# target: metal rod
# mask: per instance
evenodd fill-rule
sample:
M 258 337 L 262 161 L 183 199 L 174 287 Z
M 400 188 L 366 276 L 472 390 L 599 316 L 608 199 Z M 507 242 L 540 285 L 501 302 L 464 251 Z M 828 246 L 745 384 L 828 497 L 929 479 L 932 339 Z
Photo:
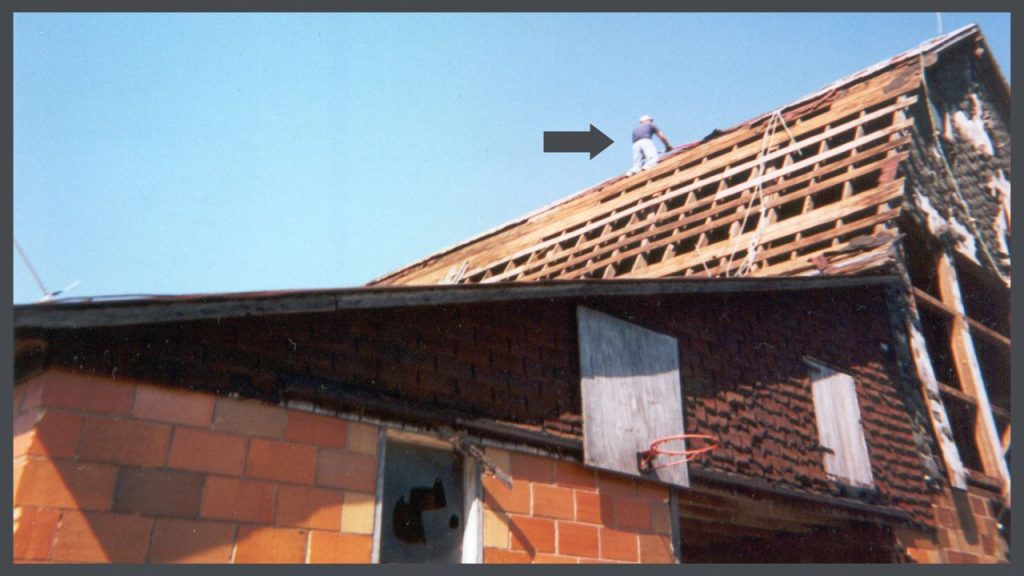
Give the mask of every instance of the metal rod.
M 45 298 L 50 292 L 46 289 L 24 251 L 13 235 L 12 236 L 16 248 L 24 261 L 32 276 L 42 292 Z

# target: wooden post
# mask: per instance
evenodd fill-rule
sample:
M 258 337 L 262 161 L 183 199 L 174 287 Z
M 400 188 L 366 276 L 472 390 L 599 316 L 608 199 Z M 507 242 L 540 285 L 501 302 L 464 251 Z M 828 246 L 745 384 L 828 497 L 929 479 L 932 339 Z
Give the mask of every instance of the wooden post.
M 962 299 L 952 256 L 945 251 L 939 259 L 937 269 L 938 286 L 942 302 L 957 312 L 952 318 L 951 341 L 951 350 L 957 372 L 963 391 L 975 398 L 977 402 L 977 414 L 974 434 L 986 474 L 1000 478 L 1003 483 L 1002 489 L 1006 505 L 1010 505 L 1010 476 L 1005 460 L 1002 456 L 1002 442 L 996 428 L 986 389 L 965 317 L 966 313 Z
M 916 326 L 920 321 L 916 307 L 911 296 L 908 300 L 911 306 L 907 321 L 909 343 L 916 371 L 923 388 L 923 398 L 948 472 L 950 484 L 955 488 L 966 490 L 966 474 L 955 443 L 953 439 L 949 419 L 944 406 L 941 401 L 939 386 L 932 367 L 924 336 Z

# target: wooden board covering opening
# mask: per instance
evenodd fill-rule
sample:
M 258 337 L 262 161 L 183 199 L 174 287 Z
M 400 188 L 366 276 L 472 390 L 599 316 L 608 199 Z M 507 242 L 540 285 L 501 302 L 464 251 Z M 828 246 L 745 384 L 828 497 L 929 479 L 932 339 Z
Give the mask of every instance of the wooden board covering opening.
M 688 469 L 686 463 L 640 472 L 636 453 L 648 450 L 653 440 L 684 433 L 683 410 L 677 339 L 581 306 L 577 308 L 584 424 L 584 463 L 588 466 L 683 487 L 689 487 Z M 685 441 L 677 440 L 662 446 L 669 451 L 685 449 Z

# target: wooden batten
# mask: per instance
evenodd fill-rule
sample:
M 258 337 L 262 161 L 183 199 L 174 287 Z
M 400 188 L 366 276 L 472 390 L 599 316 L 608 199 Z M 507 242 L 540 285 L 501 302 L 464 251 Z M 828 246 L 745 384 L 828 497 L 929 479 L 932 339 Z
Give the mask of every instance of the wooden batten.
M 733 211 L 732 232 L 742 234 L 733 223 L 743 216 L 737 206 L 749 204 L 751 191 L 763 186 L 767 196 L 801 180 L 815 185 L 826 170 L 833 180 L 841 166 L 848 167 L 844 185 L 863 172 L 874 170 L 908 142 L 905 132 L 912 124 L 904 111 L 915 103 L 919 78 L 903 62 L 857 79 L 853 84 L 815 96 L 816 101 L 803 101 L 782 112 L 788 125 L 774 134 L 771 149 L 764 150 L 764 130 L 768 127 L 767 116 L 736 127 L 715 138 L 668 156 L 653 169 L 633 176 L 610 180 L 520 221 L 381 279 L 378 283 L 432 283 L 443 277 L 453 265 L 470 261 L 461 282 L 492 282 L 584 277 L 601 272 L 612 277 L 628 277 L 648 267 L 618 266 L 608 273 L 607 266 L 642 253 L 650 265 L 665 261 L 634 245 L 639 240 L 651 240 L 651 251 L 674 243 L 673 253 L 679 257 L 678 242 L 657 243 L 673 225 L 673 220 L 698 219 L 710 230 L 717 225 L 726 211 Z M 721 256 L 710 256 L 705 265 L 715 267 L 723 263 Z M 807 199 L 806 213 L 813 213 L 817 207 Z M 593 260 L 592 267 L 579 266 L 581 260 Z M 845 195 L 851 198 L 855 190 L 847 184 Z M 778 209 L 768 201 L 768 217 Z M 620 250 L 615 260 L 607 261 L 609 253 Z M 698 239 L 707 235 L 700 231 L 694 233 Z M 602 253 L 587 253 L 598 246 Z M 714 187 L 710 196 L 702 191 Z
M 974 436 L 978 446 L 985 474 L 1001 479 L 1003 496 L 1008 506 L 1010 501 L 1010 474 L 1003 455 L 1003 443 L 997 431 L 988 396 L 965 317 L 965 311 L 960 292 L 953 260 L 949 253 L 943 253 L 937 264 L 938 285 L 942 303 L 955 312 L 951 319 L 951 349 L 958 378 L 964 391 L 975 399 L 977 409 Z
M 912 296 L 908 301 L 910 308 L 906 321 L 909 344 L 914 363 L 914 367 L 922 388 L 922 396 L 925 402 L 932 428 L 936 433 L 936 438 L 946 467 L 950 485 L 961 490 L 967 490 L 967 474 L 952 436 L 952 431 L 947 413 L 942 403 L 940 386 L 934 373 L 924 336 L 914 323 L 920 323 L 919 314 Z

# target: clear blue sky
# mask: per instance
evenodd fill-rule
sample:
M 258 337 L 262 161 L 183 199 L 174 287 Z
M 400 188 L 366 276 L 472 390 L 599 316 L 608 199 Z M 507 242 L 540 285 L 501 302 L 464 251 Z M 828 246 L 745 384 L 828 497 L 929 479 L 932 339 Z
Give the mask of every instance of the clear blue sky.
M 940 18 L 932 12 L 871 14 L 46 14 L 14 15 L 14 155 L 13 231 L 49 291 L 77 282 L 68 297 L 354 287 L 629 169 L 629 132 L 640 115 L 650 113 L 674 145 L 690 142 L 776 108 L 938 35 Z M 1010 14 L 942 13 L 942 32 L 979 23 L 1008 82 L 1010 78 Z M 616 141 L 600 155 L 542 153 L 544 130 L 585 130 L 591 122 Z M 13 257 L 13 302 L 35 302 L 42 294 L 16 251 Z

